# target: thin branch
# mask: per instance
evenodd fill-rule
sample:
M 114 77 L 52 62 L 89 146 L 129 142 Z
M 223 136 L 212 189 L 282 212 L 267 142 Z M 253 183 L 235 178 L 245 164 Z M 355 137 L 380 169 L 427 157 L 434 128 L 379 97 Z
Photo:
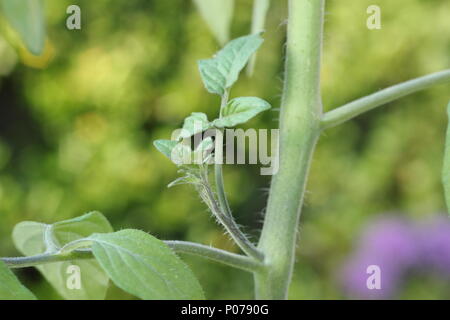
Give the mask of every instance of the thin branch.
M 232 217 L 231 209 L 228 202 L 226 195 L 223 178 L 223 168 L 222 164 L 216 162 L 214 166 L 215 176 L 216 189 L 218 200 L 218 201 L 223 212 L 230 217 Z
M 0 261 L 2 261 L 10 268 L 19 268 L 30 267 L 49 263 L 65 261 L 74 260 L 85 259 L 89 259 L 93 258 L 91 251 L 84 250 L 82 251 L 74 251 L 69 254 L 63 255 L 56 253 L 46 253 L 32 256 L 24 257 L 14 257 L 0 258 Z
M 205 180 L 202 186 L 204 193 L 200 193 L 206 202 L 209 206 L 214 215 L 223 226 L 232 238 L 236 243 L 248 256 L 252 257 L 258 261 L 263 261 L 264 256 L 251 242 L 240 229 L 231 215 L 231 212 L 226 212 L 224 208 L 221 208 L 216 199 L 210 187 L 206 177 L 204 177 Z
M 178 253 L 183 253 L 195 255 L 227 265 L 247 271 L 252 272 L 259 270 L 263 268 L 263 264 L 249 257 L 229 252 L 219 249 L 191 242 L 177 241 L 164 241 L 171 249 Z M 25 257 L 12 257 L 0 258 L 9 268 L 20 268 L 31 267 L 49 263 L 85 259 L 90 259 L 94 258 L 91 249 L 85 249 L 81 250 L 76 250 L 66 254 L 56 253 L 47 253 Z
M 241 269 L 246 271 L 253 272 L 262 268 L 263 264 L 255 260 L 246 256 L 233 253 L 229 252 L 219 249 L 196 243 L 191 242 L 177 241 L 166 241 L 164 242 L 176 252 L 195 255 L 224 264 L 230 266 Z
M 443 71 L 437 72 L 402 83 L 387 88 L 370 95 L 351 102 L 326 113 L 321 120 L 322 128 L 325 129 L 341 124 L 365 112 L 410 94 L 430 87 L 436 85 L 450 82 L 450 69 L 448 69 Z
M 204 190 L 199 191 L 202 196 L 201 191 L 204 191 L 203 197 L 205 198 L 204 200 L 209 206 L 211 210 L 218 220 L 228 232 L 232 238 L 243 251 L 249 256 L 254 258 L 259 261 L 263 260 L 264 256 L 240 229 L 234 219 L 226 196 L 223 178 L 223 169 L 222 164 L 216 161 L 214 165 L 215 175 L 215 182 L 218 201 L 212 191 L 209 183 L 207 174 L 202 176 Z M 228 104 L 229 92 L 227 89 L 221 99 L 220 112 L 220 116 L 222 116 L 222 112 L 225 106 Z M 218 150 L 215 150 L 217 158 L 223 158 L 222 149 Z M 222 142 L 223 140 L 223 131 L 219 131 L 222 136 Z

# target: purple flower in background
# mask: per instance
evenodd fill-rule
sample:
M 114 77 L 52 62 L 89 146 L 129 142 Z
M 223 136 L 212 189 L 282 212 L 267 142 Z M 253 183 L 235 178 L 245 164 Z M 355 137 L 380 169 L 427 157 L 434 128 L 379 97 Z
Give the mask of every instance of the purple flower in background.
M 440 217 L 434 220 L 429 223 L 423 224 L 418 232 L 420 239 L 419 244 L 423 257 L 423 262 L 427 268 L 431 268 L 442 274 L 450 275 L 450 219 Z
M 436 271 L 446 276 L 450 275 L 450 220 L 440 217 L 420 224 L 409 222 L 403 219 L 395 218 L 385 218 L 372 224 L 365 232 L 359 242 L 358 248 L 343 269 L 344 288 L 351 297 L 366 299 L 383 299 L 392 298 L 398 290 L 407 272 L 413 268 L 421 268 Z

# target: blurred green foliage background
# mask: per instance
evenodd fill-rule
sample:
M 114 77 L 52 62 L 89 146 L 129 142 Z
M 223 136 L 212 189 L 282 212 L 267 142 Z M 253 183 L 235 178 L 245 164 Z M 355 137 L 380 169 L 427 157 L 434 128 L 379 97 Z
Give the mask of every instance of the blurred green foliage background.
M 154 139 L 169 138 L 172 130 L 180 127 L 184 118 L 193 111 L 206 112 L 210 119 L 217 114 L 219 100 L 204 90 L 197 69 L 196 60 L 211 56 L 219 47 L 192 2 L 187 0 L 77 1 L 47 0 L 48 43 L 43 57 L 33 57 L 19 46 L 12 31 L 1 20 L 0 57 L 0 250 L 2 256 L 18 255 L 9 236 L 13 226 L 23 220 L 54 222 L 95 210 L 103 212 L 116 228 L 139 228 L 160 238 L 195 241 L 234 251 L 238 250 L 209 215 L 193 190 L 186 185 L 167 189 L 166 185 L 177 176 L 176 168 L 150 145 Z M 364 227 L 373 219 L 386 213 L 418 219 L 444 212 L 444 201 L 440 181 L 449 87 L 440 86 L 394 102 L 324 134 L 315 155 L 301 224 L 296 269 L 290 293 L 292 299 L 347 298 L 341 289 L 339 273 Z M 450 2 L 446 0 L 328 0 L 327 4 L 323 62 L 323 87 L 324 106 L 328 110 L 361 96 L 401 81 L 450 67 Z M 265 43 L 259 52 L 254 77 L 242 76 L 231 96 L 250 95 L 263 97 L 278 109 L 282 85 L 285 35 L 286 1 L 272 1 L 266 25 Z M 256 241 L 261 226 L 270 178 L 261 176 L 257 165 L 235 165 L 225 167 L 226 186 L 236 219 Z M 184 257 L 198 277 L 210 299 L 247 299 L 253 296 L 252 275 L 193 257 Z M 409 278 L 398 298 L 450 298 L 450 284 L 431 275 L 418 278 Z M 249 33 L 251 21 L 252 0 L 237 0 L 231 33 L 233 38 Z M 35 270 L 19 270 L 19 277 L 41 298 L 59 298 Z M 82 31 L 70 31 L 65 27 L 66 7 L 75 3 L 82 9 Z M 382 10 L 382 30 L 366 29 L 367 6 L 378 4 Z M 248 127 L 274 128 L 278 117 L 276 109 L 253 120 Z M 132 298 L 112 286 L 107 298 L 124 299 Z

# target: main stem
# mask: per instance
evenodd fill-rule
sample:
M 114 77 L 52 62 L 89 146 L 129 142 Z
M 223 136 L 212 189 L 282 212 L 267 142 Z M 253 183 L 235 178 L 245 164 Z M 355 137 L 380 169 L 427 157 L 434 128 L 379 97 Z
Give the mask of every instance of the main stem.
M 280 118 L 280 147 L 279 151 L 280 165 L 278 173 L 273 176 L 264 224 L 258 248 L 262 250 L 265 256 L 266 272 L 255 273 L 255 290 L 257 299 L 286 299 L 293 269 L 297 236 L 297 231 L 311 158 L 320 132 L 320 121 L 322 114 L 322 109 L 320 93 L 320 67 L 323 25 L 324 0 L 289 0 L 289 9 L 284 88 Z

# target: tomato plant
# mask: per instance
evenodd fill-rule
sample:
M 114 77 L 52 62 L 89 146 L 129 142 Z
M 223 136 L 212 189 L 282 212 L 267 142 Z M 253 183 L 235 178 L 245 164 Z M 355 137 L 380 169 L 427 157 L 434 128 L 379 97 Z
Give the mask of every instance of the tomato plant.
M 419 90 L 450 82 L 450 70 L 440 71 L 387 88 L 323 113 L 320 86 L 320 78 L 325 0 L 289 0 L 285 58 L 285 73 L 279 123 L 279 170 L 273 174 L 262 232 L 258 242 L 254 243 L 244 234 L 235 220 L 227 198 L 222 170 L 223 158 L 223 131 L 236 127 L 272 107 L 260 97 L 235 97 L 230 99 L 232 87 L 245 67 L 250 62 L 248 73 L 255 67 L 255 53 L 264 41 L 262 31 L 269 1 L 256 1 L 252 33 L 227 42 L 228 34 L 222 29 L 228 26 L 231 13 L 228 1 L 214 10 L 222 13 L 219 20 L 213 18 L 207 1 L 195 1 L 224 47 L 211 58 L 199 60 L 198 67 L 206 92 L 220 96 L 216 119 L 210 121 L 204 113 L 194 112 L 186 118 L 180 131 L 171 139 L 154 141 L 155 147 L 172 161 L 179 171 L 180 177 L 168 185 L 188 184 L 194 188 L 213 216 L 243 252 L 238 254 L 197 243 L 173 240 L 160 240 L 140 230 L 129 229 L 114 231 L 105 216 L 98 212 L 91 212 L 80 217 L 51 224 L 29 221 L 18 223 L 13 232 L 14 245 L 23 253 L 24 257 L 5 257 L 0 260 L 0 298 L 34 299 L 33 294 L 20 283 L 9 269 L 35 266 L 65 299 L 104 299 L 109 279 L 122 289 L 142 299 L 205 299 L 201 286 L 189 268 L 175 253 L 192 254 L 250 272 L 254 277 L 256 299 L 286 299 L 294 265 L 294 252 L 309 169 L 317 141 L 327 129 L 345 123 L 361 114 Z M 40 54 L 45 47 L 45 30 L 41 0 L 1 0 L 2 6 L 5 15 L 32 53 Z M 66 281 L 61 276 L 73 263 L 82 269 L 82 282 L 86 285 L 80 290 L 68 290 Z M 447 138 L 443 174 L 443 181 L 447 203 L 450 203 L 449 143 Z M 202 136 L 192 147 L 191 137 Z M 202 135 L 210 130 L 210 136 Z

